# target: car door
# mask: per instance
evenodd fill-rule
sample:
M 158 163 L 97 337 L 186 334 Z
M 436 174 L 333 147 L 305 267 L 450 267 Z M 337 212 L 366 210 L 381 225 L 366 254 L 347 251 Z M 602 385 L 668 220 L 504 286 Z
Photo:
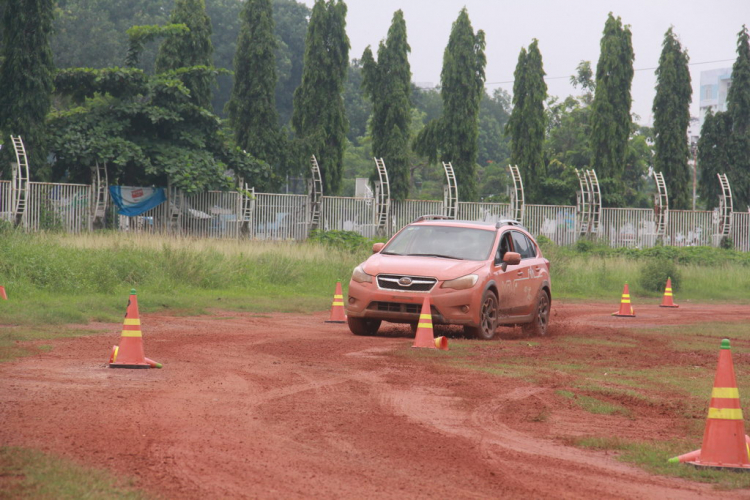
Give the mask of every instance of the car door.
M 509 231 L 505 231 L 500 237 L 496 251 L 492 271 L 492 278 L 495 282 L 498 290 L 499 314 L 503 316 L 511 315 L 514 308 L 517 307 L 515 303 L 514 278 L 516 270 L 520 266 L 508 266 L 504 265 L 502 260 L 506 252 L 513 251 L 512 239 Z
M 511 234 L 514 250 L 521 255 L 521 261 L 519 266 L 514 266 L 515 270 L 513 274 L 515 296 L 512 300 L 513 307 L 511 313 L 514 315 L 525 315 L 531 313 L 536 303 L 536 298 L 539 291 L 540 281 L 537 277 L 538 272 L 534 267 L 535 263 L 538 267 L 536 246 L 522 232 L 513 230 Z

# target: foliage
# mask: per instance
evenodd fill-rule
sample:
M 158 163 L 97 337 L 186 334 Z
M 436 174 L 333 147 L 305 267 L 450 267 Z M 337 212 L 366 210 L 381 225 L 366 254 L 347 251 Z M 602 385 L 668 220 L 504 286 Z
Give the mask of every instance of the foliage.
M 284 137 L 279 128 L 277 111 L 275 106 L 276 78 L 276 60 L 275 51 L 277 46 L 272 15 L 271 0 L 247 0 L 241 14 L 242 24 L 237 43 L 237 51 L 234 58 L 235 78 L 230 100 L 227 104 L 227 110 L 234 134 L 235 143 L 249 154 L 274 166 L 277 173 L 282 174 L 279 168 L 284 150 L 283 143 Z
M 511 104 L 511 96 L 502 89 L 498 88 L 493 91 L 492 95 L 484 94 L 480 103 L 477 162 L 480 167 L 479 186 L 478 191 L 480 198 L 500 194 L 500 192 L 489 190 L 484 181 L 485 177 L 480 171 L 494 164 L 504 169 L 510 161 L 510 139 L 503 134 L 503 130 L 510 116 Z
M 183 35 L 189 32 L 189 28 L 184 24 L 169 24 L 164 26 L 158 25 L 138 25 L 130 27 L 126 32 L 128 36 L 128 49 L 125 61 L 126 67 L 137 67 L 142 53 L 148 43 L 152 42 L 160 38 Z
M 9 135 L 21 136 L 24 142 L 31 176 L 41 180 L 47 177 L 47 139 L 45 131 L 45 119 L 51 105 L 54 65 L 48 37 L 52 31 L 53 9 L 53 0 L 5 0 L 1 19 L 2 31 L 0 74 L 0 141 L 10 145 Z M 12 148 L 4 148 L 0 157 L 0 170 L 9 163 Z
M 211 40 L 212 28 L 210 19 L 206 13 L 205 0 L 176 0 L 170 20 L 172 24 L 185 24 L 190 31 L 177 34 L 173 34 L 163 41 L 158 52 L 155 65 L 156 72 L 161 73 L 182 68 L 197 66 L 213 67 L 213 46 Z M 206 109 L 210 109 L 211 103 L 211 88 L 215 83 L 215 72 L 187 73 L 183 79 L 183 83 L 189 91 L 190 98 L 196 104 Z
M 655 142 L 654 170 L 664 174 L 671 209 L 689 209 L 692 205 L 689 191 L 690 179 L 690 170 L 688 164 L 689 150 L 687 140 L 687 131 L 690 120 L 689 108 L 692 95 L 691 79 L 688 67 L 689 58 L 670 26 L 665 35 L 658 67 L 656 71 L 657 81 L 655 98 L 653 103 Z
M 459 199 L 466 201 L 473 201 L 477 199 L 476 169 L 479 106 L 484 92 L 486 57 L 484 52 L 485 46 L 485 36 L 482 29 L 474 33 L 466 8 L 463 8 L 453 25 L 447 46 L 444 52 L 441 80 L 441 95 L 443 102 L 443 113 L 441 117 L 428 123 L 413 142 L 416 152 L 434 162 L 439 158 L 445 162 L 451 162 L 455 171 L 459 190 Z
M 282 125 L 288 125 L 291 119 L 293 111 L 293 97 L 295 89 L 301 85 L 305 50 L 305 39 L 311 10 L 304 4 L 293 0 L 273 0 L 273 13 L 275 24 L 275 33 L 278 41 L 277 58 L 277 67 L 278 81 L 276 89 L 276 104 Z
M 610 180 L 601 184 L 603 189 L 602 196 L 604 204 L 608 206 L 623 206 L 625 200 L 618 194 L 624 185 L 623 176 L 628 140 L 631 130 L 631 85 L 634 72 L 633 67 L 634 56 L 629 26 L 623 26 L 620 17 L 616 18 L 610 13 L 606 22 L 601 43 L 601 50 L 596 72 L 596 87 L 592 107 L 590 140 L 592 152 L 592 165 L 601 181 Z
M 513 102 L 513 110 L 504 132 L 512 137 L 511 150 L 511 163 L 518 165 L 529 202 L 540 203 L 542 191 L 540 180 L 546 178 L 543 154 L 543 147 L 546 125 L 544 102 L 547 96 L 547 87 L 545 81 L 541 55 L 538 48 L 538 41 L 534 39 L 527 50 L 522 47 L 514 75 Z
M 301 85 L 295 90 L 292 125 L 299 139 L 297 148 L 300 152 L 299 165 L 307 165 L 310 155 L 315 154 L 321 170 L 324 194 L 337 194 L 341 188 L 342 163 L 348 125 L 342 97 L 348 66 L 349 39 L 345 32 L 347 7 L 342 0 L 316 0 L 308 26 L 305 48 L 304 66 Z
M 712 209 L 718 205 L 718 194 L 722 192 L 717 175 L 729 172 L 731 167 L 727 145 L 731 132 L 731 118 L 725 111 L 714 114 L 710 108 L 705 116 L 698 144 L 698 151 L 697 158 L 700 174 L 698 189 L 701 199 L 707 209 Z
M 372 114 L 372 102 L 365 97 L 365 92 L 362 86 L 364 75 L 362 60 L 351 59 L 348 69 L 347 78 L 344 87 L 344 104 L 349 128 L 347 134 L 347 138 L 350 142 L 355 144 L 359 143 L 362 138 L 368 134 L 368 123 Z
M 411 118 L 411 108 L 409 99 L 411 91 L 411 73 L 408 57 L 410 50 L 407 40 L 406 27 L 402 11 L 398 10 L 394 14 L 386 41 L 381 41 L 378 50 L 378 60 L 376 61 L 369 46 L 365 50 L 362 58 L 364 79 L 362 85 L 366 94 L 373 103 L 373 115 L 370 121 L 373 155 L 378 158 L 383 158 L 388 169 L 391 197 L 400 201 L 407 198 L 409 191 L 409 174 L 408 161 Z M 375 181 L 376 171 L 371 175 L 371 180 Z
M 732 169 L 730 170 L 734 205 L 736 209 L 743 210 L 750 207 L 750 38 L 747 27 L 743 25 L 742 30 L 738 33 L 737 48 L 737 56 L 732 69 L 732 83 L 727 95 L 727 113 L 731 122 L 731 132 L 728 142 L 728 155 Z
M 680 290 L 682 280 L 681 275 L 674 261 L 660 258 L 648 260 L 641 268 L 639 279 L 639 284 L 643 289 L 654 292 L 664 292 L 667 279 L 671 279 L 672 290 L 676 292 Z
M 373 239 L 367 238 L 354 231 L 332 230 L 333 231 L 314 230 L 310 232 L 309 241 L 340 250 L 350 252 L 358 252 L 369 251 L 374 243 L 378 241 L 383 241 L 383 239 Z
M 273 179 L 267 165 L 228 145 L 220 130 L 220 122 L 215 115 L 192 102 L 182 79 L 196 72 L 216 72 L 211 67 L 182 68 L 155 76 L 146 76 L 142 70 L 110 68 L 102 70 L 72 69 L 59 72 L 55 81 L 60 100 L 71 99 L 73 106 L 52 112 L 49 119 L 51 150 L 55 157 L 54 170 L 56 177 L 78 182 L 86 182 L 95 163 L 108 163 L 110 182 L 128 185 L 166 185 L 168 181 L 188 193 L 226 187 L 229 181 L 224 173 L 229 169 L 262 187 Z

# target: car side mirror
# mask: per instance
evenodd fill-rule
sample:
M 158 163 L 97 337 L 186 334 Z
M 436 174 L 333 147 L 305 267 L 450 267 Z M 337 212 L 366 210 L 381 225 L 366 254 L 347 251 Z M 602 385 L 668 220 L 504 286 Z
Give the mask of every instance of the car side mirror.
M 385 245 L 385 243 L 381 242 L 377 242 L 379 243 L 374 243 L 372 249 L 373 254 L 378 253 L 380 252 Z
M 503 262 L 507 265 L 516 265 L 520 264 L 521 260 L 521 257 L 519 253 L 515 252 L 506 252 L 503 258 Z

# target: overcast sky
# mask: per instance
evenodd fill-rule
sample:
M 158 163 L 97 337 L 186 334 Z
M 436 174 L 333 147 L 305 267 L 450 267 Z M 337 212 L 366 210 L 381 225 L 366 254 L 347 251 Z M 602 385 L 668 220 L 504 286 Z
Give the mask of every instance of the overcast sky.
M 632 93 L 633 103 L 632 111 L 641 116 L 640 123 L 651 124 L 655 82 L 654 70 L 657 66 L 664 34 L 671 25 L 690 57 L 693 92 L 691 115 L 698 117 L 698 91 L 701 71 L 732 66 L 735 59 L 737 35 L 743 24 L 750 25 L 750 0 L 416 0 L 348 0 L 347 31 L 351 44 L 350 58 L 360 58 L 366 46 L 370 44 L 375 52 L 381 39 L 385 39 L 394 11 L 403 9 L 411 49 L 410 62 L 414 82 L 439 84 L 443 55 L 451 28 L 462 7 L 466 6 L 475 31 L 482 28 L 486 35 L 486 86 L 490 92 L 499 86 L 511 93 L 513 74 L 521 47 L 526 47 L 537 37 L 547 78 L 548 93 L 562 98 L 578 92 L 568 84 L 580 60 L 589 60 L 594 68 L 599 56 L 599 44 L 609 11 L 631 27 L 635 57 Z M 309 7 L 315 0 L 303 0 Z

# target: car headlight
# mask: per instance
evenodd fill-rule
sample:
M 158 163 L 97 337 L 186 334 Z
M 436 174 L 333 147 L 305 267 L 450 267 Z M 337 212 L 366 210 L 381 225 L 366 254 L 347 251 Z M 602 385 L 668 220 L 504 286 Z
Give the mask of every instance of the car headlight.
M 366 273 L 363 269 L 361 265 L 358 266 L 353 269 L 352 280 L 360 283 L 372 283 L 372 276 Z
M 478 279 L 478 275 L 473 274 L 446 281 L 442 284 L 441 288 L 449 288 L 459 290 L 467 289 L 473 287 L 476 283 Z

